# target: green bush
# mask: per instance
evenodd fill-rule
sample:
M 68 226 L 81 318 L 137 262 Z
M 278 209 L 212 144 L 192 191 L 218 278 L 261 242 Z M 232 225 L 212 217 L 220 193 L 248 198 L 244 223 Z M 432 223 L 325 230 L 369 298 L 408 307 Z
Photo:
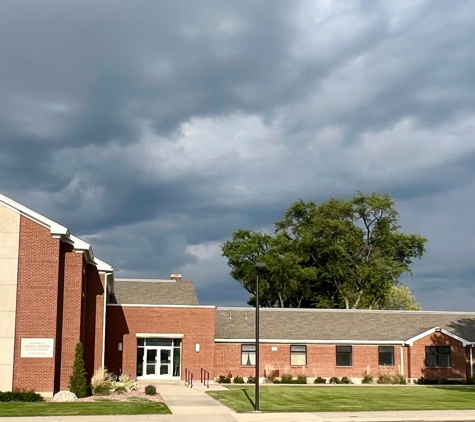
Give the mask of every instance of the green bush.
M 147 385 L 144 390 L 145 394 L 148 395 L 155 395 L 157 394 L 156 387 L 155 385 Z
M 272 382 L 275 384 L 280 384 L 281 383 L 280 379 L 276 378 L 274 378 Z
M 44 401 L 44 398 L 40 395 L 32 391 L 22 390 L 16 389 L 10 392 L 0 392 L 0 402 L 13 402 L 11 401 L 20 402 L 37 402 Z
M 281 383 L 284 384 L 291 384 L 293 380 L 293 376 L 291 374 L 283 373 L 281 377 Z
M 231 379 L 229 377 L 222 375 L 221 374 L 218 378 L 217 382 L 223 384 L 227 384 L 231 383 Z
M 233 380 L 233 383 L 238 384 L 243 384 L 244 382 L 244 381 L 243 377 L 237 376 L 235 376 Z
M 83 348 L 82 343 L 80 342 L 76 344 L 75 357 L 72 372 L 69 382 L 69 391 L 75 394 L 78 398 L 82 398 L 87 397 L 90 393 L 90 389 L 86 379 L 86 372 L 84 367 Z
M 380 384 L 392 384 L 391 376 L 384 374 L 378 377 L 377 383 Z
M 103 396 L 110 395 L 112 388 L 111 382 L 107 381 L 100 384 L 98 385 L 94 388 L 93 388 L 92 392 L 94 396 Z
M 314 384 L 322 384 L 326 383 L 326 379 L 319 376 L 320 377 L 318 377 L 314 380 Z
M 299 384 L 307 384 L 307 378 L 305 374 L 299 374 L 294 382 L 294 383 Z
M 255 378 L 253 376 L 249 376 L 251 377 L 248 377 L 247 382 L 249 384 L 255 384 Z
M 367 374 L 363 377 L 362 382 L 362 384 L 372 384 L 373 382 L 373 377 L 371 375 Z
M 446 378 L 426 378 L 422 377 L 417 380 L 417 384 L 430 385 L 458 385 L 469 384 L 472 383 L 465 380 L 450 380 Z
M 353 383 L 350 379 L 345 376 L 346 377 L 342 377 L 340 381 L 341 384 L 353 384 Z
M 124 386 L 119 386 L 115 388 L 114 392 L 117 394 L 125 394 L 127 392 L 127 388 Z
M 340 378 L 338 377 L 331 377 L 329 381 L 330 384 L 341 384 Z

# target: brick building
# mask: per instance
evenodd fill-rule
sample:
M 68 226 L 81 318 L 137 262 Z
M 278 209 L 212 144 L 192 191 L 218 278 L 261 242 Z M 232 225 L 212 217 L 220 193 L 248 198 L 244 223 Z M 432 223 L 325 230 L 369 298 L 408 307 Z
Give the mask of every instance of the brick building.
M 115 279 L 112 267 L 94 256 L 91 246 L 70 233 L 68 229 L 0 194 L 0 390 L 5 391 L 17 388 L 31 389 L 47 395 L 68 387 L 76 343 L 83 342 L 86 371 L 90 377 L 95 369 L 104 366 L 116 373 L 125 371 L 140 379 L 182 379 L 186 369 L 199 376 L 201 368 L 208 370 L 212 378 L 222 375 L 250 377 L 255 372 L 254 312 L 252 308 L 200 306 L 193 284 L 174 274 L 169 280 L 137 280 Z M 360 380 L 367 371 L 374 375 L 399 373 L 410 380 L 422 377 L 473 378 L 472 350 L 475 343 L 475 313 L 292 309 L 262 309 L 260 337 L 261 377 L 267 364 L 280 373 L 306 374 L 308 378 L 342 376 Z

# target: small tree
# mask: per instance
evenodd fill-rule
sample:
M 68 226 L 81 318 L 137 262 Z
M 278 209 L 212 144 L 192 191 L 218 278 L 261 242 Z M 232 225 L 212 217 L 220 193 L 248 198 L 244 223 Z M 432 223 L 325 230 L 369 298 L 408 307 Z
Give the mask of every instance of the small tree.
M 75 393 L 78 398 L 82 398 L 88 396 L 89 390 L 88 384 L 86 378 L 86 372 L 84 367 L 83 350 L 82 342 L 78 342 L 76 346 L 75 354 L 75 358 L 73 366 L 73 370 L 72 374 L 70 378 L 69 388 L 70 392 Z

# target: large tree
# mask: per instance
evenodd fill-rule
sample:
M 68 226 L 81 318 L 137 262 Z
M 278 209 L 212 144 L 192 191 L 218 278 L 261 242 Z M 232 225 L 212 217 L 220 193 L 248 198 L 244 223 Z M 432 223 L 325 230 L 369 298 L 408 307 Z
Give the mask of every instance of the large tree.
M 410 266 L 414 258 L 421 258 L 425 250 L 424 246 L 426 239 L 417 234 L 407 234 L 400 232 L 394 202 L 389 196 L 376 193 L 365 195 L 359 192 L 351 200 L 332 199 L 319 205 L 312 202 L 296 201 L 284 214 L 283 219 L 275 224 L 274 235 L 247 230 L 239 230 L 233 234 L 233 239 L 222 246 L 223 255 L 228 258 L 232 277 L 243 285 L 251 294 L 255 294 L 255 262 L 263 260 L 268 266 L 261 276 L 262 306 L 289 307 L 374 308 L 384 308 L 393 287 L 398 286 L 400 276 L 405 273 L 411 273 Z

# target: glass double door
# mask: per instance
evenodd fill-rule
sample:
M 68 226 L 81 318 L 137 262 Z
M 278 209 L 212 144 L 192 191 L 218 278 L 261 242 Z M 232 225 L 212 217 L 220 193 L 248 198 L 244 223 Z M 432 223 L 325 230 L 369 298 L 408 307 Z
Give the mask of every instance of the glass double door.
M 145 349 L 144 358 L 145 375 L 149 377 L 172 377 L 172 347 L 149 347 Z

